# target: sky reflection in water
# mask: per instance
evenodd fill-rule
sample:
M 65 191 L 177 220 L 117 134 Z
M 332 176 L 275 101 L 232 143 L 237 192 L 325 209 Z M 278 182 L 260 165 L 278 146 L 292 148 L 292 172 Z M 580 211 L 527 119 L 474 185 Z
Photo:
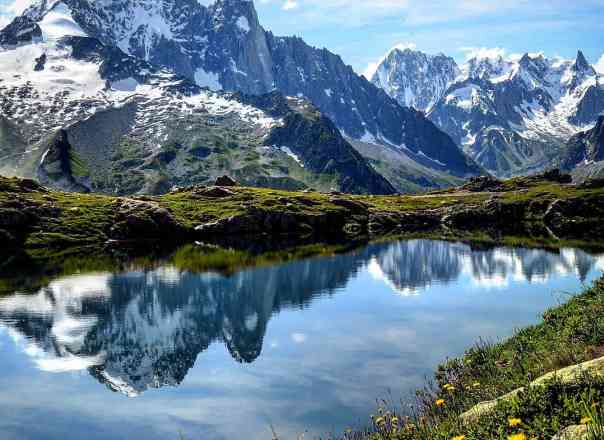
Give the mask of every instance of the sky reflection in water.
M 309 429 L 306 438 L 365 422 L 379 397 L 407 398 L 445 357 L 459 355 L 479 338 L 494 339 L 510 335 L 514 329 L 537 321 L 538 315 L 596 278 L 604 269 L 604 258 L 569 248 L 556 252 L 508 248 L 473 250 L 465 244 L 417 240 L 374 245 L 350 254 L 245 270 L 228 277 L 212 273 L 194 274 L 167 267 L 145 272 L 87 274 L 58 279 L 33 294 L 14 294 L 0 298 L 0 431 L 2 439 L 177 439 L 180 431 L 186 438 L 221 439 L 241 438 L 268 439 L 271 423 L 282 438 L 290 439 Z

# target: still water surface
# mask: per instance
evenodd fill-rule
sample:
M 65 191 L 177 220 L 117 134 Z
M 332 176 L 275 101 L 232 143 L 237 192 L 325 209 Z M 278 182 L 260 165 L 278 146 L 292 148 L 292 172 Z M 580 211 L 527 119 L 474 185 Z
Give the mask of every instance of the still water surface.
M 378 397 L 408 398 L 446 357 L 459 355 L 480 337 L 494 340 L 511 335 L 515 328 L 537 322 L 538 315 L 602 274 L 604 257 L 573 249 L 550 251 L 509 248 L 474 250 L 464 244 L 417 240 L 373 245 L 346 255 L 305 260 L 245 270 L 226 276 L 215 273 L 191 273 L 168 266 L 146 271 L 87 274 L 58 278 L 33 293 L 18 292 L 0 297 L 0 439 L 152 439 L 261 439 L 271 439 L 271 424 L 282 439 L 294 439 L 306 431 L 305 439 L 330 432 L 342 432 L 346 427 L 366 422 Z

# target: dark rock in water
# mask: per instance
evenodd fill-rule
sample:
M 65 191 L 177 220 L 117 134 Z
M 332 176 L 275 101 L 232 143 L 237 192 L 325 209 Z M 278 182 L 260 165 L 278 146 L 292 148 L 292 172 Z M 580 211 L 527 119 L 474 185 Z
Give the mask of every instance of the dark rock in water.
M 472 178 L 465 184 L 460 188 L 463 190 L 473 192 L 482 192 L 491 191 L 495 192 L 504 190 L 503 183 L 499 180 L 490 176 L 480 176 Z
M 44 70 L 47 59 L 47 57 L 46 53 L 43 53 L 41 56 L 35 59 L 36 63 L 34 67 L 34 71 L 42 71 Z
M 215 186 L 222 187 L 234 187 L 239 186 L 238 182 L 232 178 L 228 176 L 225 175 L 218 178 L 217 178 L 215 182 Z
M 502 231 L 513 231 L 520 227 L 525 218 L 529 208 L 529 203 L 525 202 L 507 203 L 503 203 L 495 199 L 492 199 L 479 206 L 458 209 L 454 209 L 443 216 L 442 221 L 443 225 L 452 229 L 465 230 L 470 230 L 482 228 L 496 228 Z

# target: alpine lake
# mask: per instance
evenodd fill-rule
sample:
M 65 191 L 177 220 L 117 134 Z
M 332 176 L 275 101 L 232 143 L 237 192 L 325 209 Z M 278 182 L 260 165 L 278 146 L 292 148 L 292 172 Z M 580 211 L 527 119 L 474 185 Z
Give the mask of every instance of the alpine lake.
M 234 266 L 220 261 L 242 260 L 239 253 L 189 246 L 166 256 L 139 258 L 116 264 L 101 258 L 66 262 L 52 270 L 25 263 L 3 271 L 0 286 L 0 436 L 3 440 L 128 439 L 304 439 L 336 437 L 349 427 L 364 427 L 382 398 L 404 408 L 414 403 L 414 392 L 425 385 L 439 363 L 462 354 L 481 339 L 494 342 L 512 335 L 516 329 L 538 322 L 544 310 L 562 303 L 603 274 L 604 252 L 574 248 L 548 249 L 471 245 L 463 242 L 416 239 L 371 244 L 314 255 L 283 259 L 259 257 Z

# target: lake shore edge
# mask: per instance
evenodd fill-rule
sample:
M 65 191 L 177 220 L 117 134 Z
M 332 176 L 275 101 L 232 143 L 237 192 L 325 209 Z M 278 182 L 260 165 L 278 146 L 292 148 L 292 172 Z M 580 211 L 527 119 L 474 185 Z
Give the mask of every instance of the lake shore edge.
M 497 343 L 481 341 L 467 351 L 462 357 L 448 360 L 439 366 L 432 381 L 417 393 L 417 404 L 412 411 L 402 410 L 391 402 L 383 401 L 371 417 L 370 428 L 363 430 L 349 430 L 340 437 L 346 440 L 359 439 L 382 440 L 430 440 L 434 439 L 483 440 L 499 439 L 516 440 L 544 439 L 567 440 L 593 440 L 604 439 L 604 282 L 603 277 L 566 302 L 543 313 L 541 323 L 518 330 L 512 337 Z
M 7 249 L 63 249 L 76 246 L 100 247 L 157 240 L 175 243 L 242 241 L 264 239 L 284 240 L 288 237 L 319 243 L 322 236 L 342 241 L 371 240 L 403 235 L 424 234 L 497 241 L 504 237 L 519 237 L 539 243 L 570 241 L 591 241 L 604 235 L 604 185 L 569 185 L 550 180 L 542 177 L 518 178 L 495 183 L 493 187 L 476 180 L 462 187 L 418 196 L 355 196 L 338 193 L 296 192 L 240 187 L 198 186 L 176 190 L 163 196 L 120 197 L 94 194 L 65 193 L 48 189 L 31 180 L 0 177 L 0 238 Z

